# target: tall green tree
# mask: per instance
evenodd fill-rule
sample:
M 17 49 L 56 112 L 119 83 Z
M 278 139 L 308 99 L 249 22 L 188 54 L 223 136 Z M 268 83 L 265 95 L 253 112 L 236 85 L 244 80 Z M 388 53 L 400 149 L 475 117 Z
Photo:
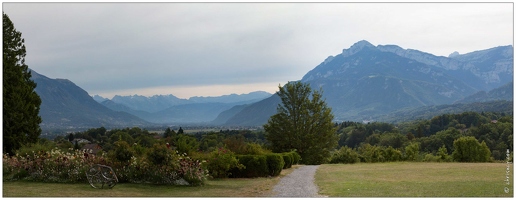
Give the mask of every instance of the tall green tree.
M 281 99 L 282 103 L 278 105 L 276 114 L 270 117 L 267 124 L 264 125 L 267 140 L 271 143 L 273 152 L 283 152 L 295 150 L 299 153 L 302 159 L 301 162 L 307 164 L 320 164 L 326 162 L 330 155 L 330 151 L 336 147 L 338 140 L 338 136 L 336 133 L 336 128 L 332 122 L 333 116 L 330 109 L 322 98 L 322 91 L 312 91 L 309 84 L 298 82 L 290 82 L 281 87 L 280 85 L 278 94 Z
M 469 136 L 465 136 L 457 139 L 453 142 L 454 150 L 452 156 L 455 161 L 462 162 L 489 162 L 491 155 L 491 153 L 485 142 L 480 143 L 475 137 Z
M 41 100 L 35 91 L 36 83 L 30 79 L 32 74 L 25 63 L 26 50 L 23 39 L 20 32 L 15 29 L 14 25 L 7 15 L 3 12 L 3 149 L 4 153 L 12 154 L 23 145 L 37 142 L 41 131 L 39 125 L 42 121 L 39 112 Z

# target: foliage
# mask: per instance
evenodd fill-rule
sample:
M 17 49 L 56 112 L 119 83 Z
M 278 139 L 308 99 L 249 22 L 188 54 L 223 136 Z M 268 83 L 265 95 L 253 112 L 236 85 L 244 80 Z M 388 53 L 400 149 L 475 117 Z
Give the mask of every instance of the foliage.
M 231 171 L 231 176 L 229 177 L 236 177 L 234 178 L 241 177 L 249 178 L 258 177 L 264 177 L 268 176 L 269 172 L 269 168 L 267 162 L 267 156 L 263 155 L 237 155 L 237 159 L 238 159 L 240 164 L 241 164 L 245 167 L 241 168 L 233 168 Z
M 26 180 L 46 182 L 64 182 L 68 183 L 83 182 L 87 182 L 85 171 L 95 164 L 102 164 L 111 166 L 115 172 L 120 182 L 139 183 L 166 184 L 178 184 L 178 180 L 183 179 L 187 181 L 190 185 L 202 185 L 206 179 L 207 171 L 202 168 L 202 161 L 192 159 L 185 155 L 180 155 L 171 151 L 171 157 L 175 159 L 168 165 L 163 164 L 159 165 L 151 163 L 144 157 L 131 157 L 129 161 L 125 162 L 120 162 L 117 158 L 113 159 L 104 155 L 95 155 L 90 152 L 79 150 L 73 150 L 63 151 L 57 148 L 44 152 L 36 152 L 31 155 L 22 156 L 18 154 L 14 156 L 4 154 L 3 159 L 3 169 L 4 181 L 17 180 Z
M 281 154 L 284 161 L 284 164 L 283 169 L 291 168 L 291 167 L 293 163 L 293 159 L 294 159 L 292 155 L 293 154 L 287 153 L 283 153 Z
M 401 151 L 392 147 L 393 146 L 388 146 L 388 147 L 383 149 L 383 155 L 385 159 L 385 161 L 389 162 L 400 161 L 402 160 L 402 155 Z
M 85 170 L 87 169 L 95 163 L 102 163 L 104 158 L 93 155 L 86 156 L 87 152 L 71 149 L 66 152 L 61 150 L 56 147 L 56 148 L 49 151 L 43 151 L 33 152 L 32 154 L 9 156 L 4 153 L 3 160 L 3 169 L 4 181 L 15 180 L 26 180 L 46 182 L 82 182 L 86 181 Z
M 233 152 L 237 153 L 238 154 L 246 154 L 245 151 L 247 145 L 245 141 L 245 139 L 243 135 L 234 135 L 227 137 L 224 141 L 224 143 L 225 147 L 226 147 Z
M 196 139 L 195 137 L 189 135 L 183 134 L 178 134 L 178 137 L 176 145 L 176 150 L 180 152 L 180 153 L 184 153 L 191 154 L 199 149 L 199 143 Z
M 490 161 L 491 153 L 485 142 L 479 143 L 478 140 L 470 136 L 465 137 L 461 137 L 454 141 L 453 145 L 455 150 L 453 151 L 452 156 L 455 161 L 462 162 L 486 162 Z
M 166 145 L 154 144 L 152 148 L 148 151 L 148 153 L 147 157 L 150 162 L 151 163 L 155 165 L 168 165 L 172 164 L 173 160 L 178 160 L 171 156 L 173 156 L 172 151 Z
M 209 158 L 207 160 L 207 167 L 209 171 L 214 178 L 227 178 L 230 174 L 230 170 L 234 168 L 238 168 L 239 169 L 243 168 L 243 165 L 239 164 L 239 162 L 236 158 L 235 154 L 231 151 L 227 149 L 222 147 L 215 150 L 209 154 Z
M 292 151 L 290 152 L 293 156 L 293 164 L 299 164 L 301 159 L 301 157 L 296 151 Z
M 452 160 L 452 158 L 449 154 L 448 156 L 448 152 L 447 149 L 445 145 L 444 145 L 440 148 L 439 149 L 437 153 L 438 158 L 439 156 L 439 162 L 451 162 Z
M 335 151 L 333 152 L 331 157 L 329 163 L 335 164 L 338 163 L 342 163 L 351 164 L 356 163 L 360 161 L 359 154 L 354 150 L 353 149 L 346 146 L 342 146 L 338 151 Z
M 267 161 L 269 174 L 267 175 L 274 176 L 278 176 L 281 172 L 285 164 L 285 162 L 281 154 L 277 153 L 268 153 L 270 154 L 266 154 L 266 159 Z
M 3 152 L 12 154 L 23 145 L 37 142 L 42 130 L 39 125 L 43 121 L 39 115 L 41 100 L 37 93 L 35 92 L 36 84 L 31 78 L 31 72 L 25 62 L 26 50 L 23 39 L 20 32 L 15 29 L 14 25 L 7 15 L 3 12 L 3 133 Z
M 240 154 L 257 155 L 262 155 L 266 154 L 271 153 L 270 151 L 263 148 L 260 144 L 252 143 L 247 143 L 244 149 L 246 149 Z
M 124 163 L 129 161 L 134 154 L 134 152 L 131 147 L 127 142 L 123 141 L 119 141 L 115 142 L 115 146 L 116 146 L 114 150 L 109 156 L 117 161 Z
M 369 163 L 384 162 L 385 160 L 385 158 L 383 154 L 382 148 L 378 146 L 374 145 L 375 146 L 366 143 L 366 144 L 361 145 L 358 149 L 358 151 L 360 155 L 360 161 Z
M 409 161 L 416 161 L 418 159 L 419 155 L 420 148 L 420 144 L 416 142 L 412 142 L 414 143 L 411 143 L 407 146 L 405 148 L 405 159 Z
M 281 87 L 280 85 L 278 94 L 281 99 L 282 103 L 278 105 L 276 114 L 270 117 L 268 121 L 264 126 L 266 133 L 266 138 L 271 144 L 273 152 L 287 152 L 295 149 L 301 155 L 303 164 L 319 164 L 324 163 L 329 156 L 330 152 L 337 144 L 338 140 L 335 127 L 332 121 L 333 117 L 331 110 L 326 104 L 322 98 L 322 92 L 318 91 L 313 91 L 308 84 L 297 82 L 290 82 Z
M 180 176 L 181 177 L 191 185 L 195 186 L 202 185 L 204 184 L 207 178 L 208 172 L 208 170 L 203 169 L 202 164 L 204 161 L 194 160 L 184 154 L 182 154 L 184 155 L 179 157 L 179 168 L 178 172 Z
M 55 148 L 55 145 L 54 145 L 50 143 L 42 143 L 38 142 L 38 143 L 29 144 L 25 145 L 22 145 L 22 147 L 16 151 L 16 154 L 23 157 L 29 157 L 34 160 L 34 156 L 43 152 L 47 152 L 50 151 Z

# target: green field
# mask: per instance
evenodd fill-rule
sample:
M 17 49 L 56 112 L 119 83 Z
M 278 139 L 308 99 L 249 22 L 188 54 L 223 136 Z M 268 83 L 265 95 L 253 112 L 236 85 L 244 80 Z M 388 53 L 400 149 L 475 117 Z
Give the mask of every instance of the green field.
M 370 164 L 371 163 L 325 165 L 320 166 L 315 177 L 316 183 L 319 187 L 319 194 L 331 197 L 513 197 L 513 167 L 511 163 L 509 173 L 510 185 L 505 184 L 507 163 L 424 163 L 396 162 L 394 163 L 382 163 Z M 506 186 L 510 189 L 509 193 L 505 193 L 504 189 Z
M 330 197 L 513 197 L 513 166 L 510 165 L 509 175 L 510 179 L 509 193 L 504 192 L 505 185 L 506 163 L 433 163 L 411 162 L 388 163 L 330 164 L 320 165 L 315 177 L 316 183 L 319 187 L 319 194 Z M 297 166 L 283 171 L 279 177 L 244 179 L 221 179 L 208 181 L 205 186 L 197 187 L 136 184 L 118 184 L 112 189 L 95 189 L 84 183 L 68 184 L 29 182 L 25 181 L 3 182 L 3 197 L 266 197 L 272 195 L 272 188 L 278 183 L 279 179 L 293 171 Z

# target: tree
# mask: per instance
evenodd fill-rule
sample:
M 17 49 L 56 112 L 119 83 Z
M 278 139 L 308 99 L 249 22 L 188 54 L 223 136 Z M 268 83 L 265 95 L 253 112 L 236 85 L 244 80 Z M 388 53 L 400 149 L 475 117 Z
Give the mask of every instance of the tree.
M 477 139 L 471 136 L 461 137 L 455 140 L 453 144 L 454 150 L 452 156 L 455 161 L 462 162 L 489 162 L 491 155 L 491 153 L 485 142 L 479 143 Z
M 32 74 L 25 63 L 26 49 L 25 50 L 24 40 L 21 36 L 21 32 L 16 30 L 12 22 L 7 15 L 3 12 L 3 149 L 4 153 L 12 154 L 23 145 L 37 142 L 38 138 L 41 133 L 41 129 L 39 125 L 42 121 L 40 116 L 38 116 L 41 102 L 40 98 L 34 90 L 36 87 L 36 83 L 30 79 Z
M 167 127 L 167 129 L 165 129 L 165 133 L 163 134 L 163 138 L 167 138 L 171 136 L 172 132 L 172 130 L 170 130 L 170 127 Z
M 331 110 L 322 99 L 322 91 L 312 91 L 309 85 L 299 82 L 290 82 L 281 87 L 280 85 L 278 94 L 282 102 L 277 108 L 277 113 L 269 118 L 268 123 L 264 125 L 267 140 L 271 143 L 272 150 L 275 152 L 285 152 L 295 150 L 301 155 L 302 162 L 306 164 L 320 164 L 325 162 L 330 156 L 330 151 L 334 149 L 338 141 L 338 137 L 336 133 L 336 129 L 332 121 L 333 117 Z
M 68 141 L 72 142 L 75 138 L 73 133 L 70 133 L 68 136 Z
M 199 149 L 199 143 L 196 138 L 190 135 L 184 134 L 180 134 L 182 135 L 178 135 L 176 146 L 177 149 L 175 149 L 181 153 L 186 153 L 190 155 Z
M 405 156 L 406 160 L 411 161 L 416 161 L 418 159 L 420 148 L 420 144 L 416 142 L 413 142 L 411 143 L 405 147 Z

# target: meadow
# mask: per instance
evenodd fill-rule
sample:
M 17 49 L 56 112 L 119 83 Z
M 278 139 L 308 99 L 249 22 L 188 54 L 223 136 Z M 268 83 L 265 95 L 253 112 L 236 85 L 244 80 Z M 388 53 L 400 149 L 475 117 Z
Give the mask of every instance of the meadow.
M 513 166 L 511 163 L 507 171 L 507 163 L 440 163 L 411 162 L 394 162 L 390 163 L 370 163 L 348 164 L 326 164 L 320 166 L 315 176 L 316 183 L 319 187 L 319 194 L 331 197 L 513 197 L 514 193 L 513 191 L 514 185 Z M 506 184 L 506 173 L 508 172 L 509 176 L 509 185 Z M 509 189 L 508 193 L 505 192 L 505 186 Z
M 437 163 L 415 162 L 392 162 L 388 163 L 329 164 L 325 164 L 320 166 L 315 176 L 315 182 L 318 186 L 320 195 L 331 197 L 510 197 L 514 197 L 513 164 L 509 165 L 508 172 L 506 163 Z M 67 184 L 32 182 L 25 181 L 3 182 L 3 197 L 264 197 L 271 196 L 273 188 L 281 178 L 292 172 L 298 165 L 288 169 L 283 170 L 280 176 L 265 178 L 241 178 L 235 179 L 231 178 L 208 180 L 204 186 L 195 187 L 141 184 L 132 184 L 126 183 L 117 185 L 112 189 L 94 189 L 85 183 Z M 506 184 L 506 175 L 507 171 L 509 175 L 509 185 Z M 509 189 L 508 193 L 504 192 L 505 186 Z

